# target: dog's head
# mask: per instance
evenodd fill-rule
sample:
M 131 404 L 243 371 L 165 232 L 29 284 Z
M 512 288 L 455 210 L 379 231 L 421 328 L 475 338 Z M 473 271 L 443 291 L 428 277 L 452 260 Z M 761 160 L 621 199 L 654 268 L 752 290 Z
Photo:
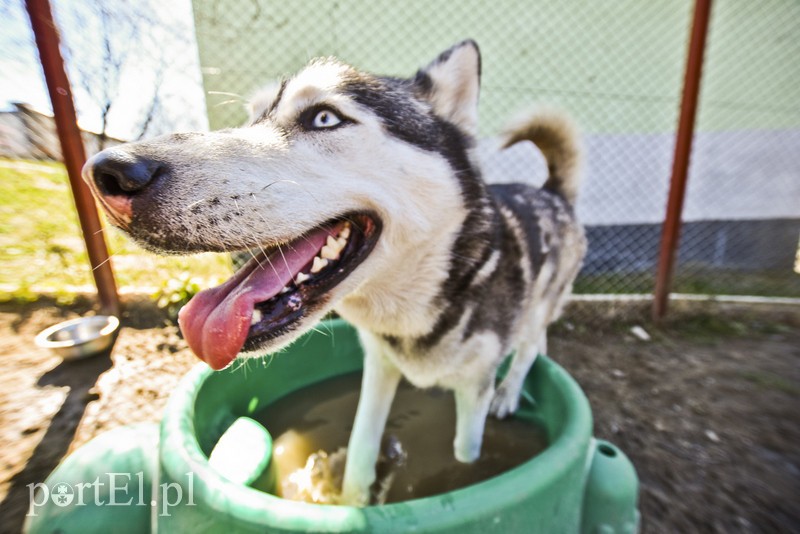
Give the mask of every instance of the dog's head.
M 383 290 L 412 279 L 411 265 L 445 273 L 448 255 L 427 262 L 411 261 L 435 254 L 430 247 L 450 239 L 467 212 L 465 176 L 473 176 L 469 153 L 477 127 L 480 57 L 476 43 L 468 40 L 451 48 L 409 79 L 372 76 L 332 59 L 315 60 L 296 75 L 254 97 L 250 123 L 245 127 L 208 133 L 176 134 L 108 149 L 93 157 L 84 167 L 84 176 L 113 223 L 146 248 L 163 253 L 251 250 L 255 257 L 223 285 L 198 294 L 181 312 L 180 325 L 192 350 L 217 370 L 228 365 L 239 352 L 270 351 L 289 343 L 347 295 L 366 294 L 378 305 Z

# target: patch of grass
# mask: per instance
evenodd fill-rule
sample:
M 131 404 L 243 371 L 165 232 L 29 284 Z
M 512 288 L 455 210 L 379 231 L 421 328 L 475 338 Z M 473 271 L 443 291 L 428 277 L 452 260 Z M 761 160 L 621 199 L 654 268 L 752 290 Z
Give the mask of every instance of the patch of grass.
M 668 321 L 664 326 L 669 329 L 678 332 L 684 337 L 693 339 L 697 341 L 710 341 L 727 337 L 737 337 L 746 335 L 752 331 L 752 325 L 738 317 L 732 318 L 713 313 L 702 313 L 679 315 Z
M 60 163 L 0 159 L 0 247 L 0 262 L 4 266 L 0 273 L 0 300 L 30 300 L 42 290 L 66 299 L 73 293 L 69 288 L 93 285 L 93 279 L 64 168 Z M 165 280 L 177 278 L 188 272 L 204 286 L 213 285 L 228 277 L 232 271 L 229 257 L 224 254 L 205 254 L 188 257 L 162 257 L 144 251 L 114 229 L 106 227 L 105 234 L 119 287 L 140 287 L 159 288 Z
M 753 383 L 759 387 L 766 390 L 775 390 L 795 396 L 800 395 L 800 386 L 778 375 L 764 371 L 753 371 L 751 372 L 744 372 L 740 375 L 746 380 Z
M 693 265 L 686 265 L 679 268 L 673 280 L 672 293 L 720 295 L 748 295 L 790 297 L 800 297 L 800 275 L 788 267 L 782 271 L 746 271 L 715 269 Z M 653 272 L 632 272 L 630 273 L 607 273 L 578 276 L 574 286 L 574 292 L 578 294 L 612 294 L 653 293 L 655 285 L 655 277 Z
M 548 333 L 558 337 L 592 340 L 599 343 L 606 336 L 623 336 L 633 339 L 630 329 L 635 326 L 641 326 L 651 336 L 653 342 L 670 342 L 681 339 L 700 344 L 714 345 L 722 339 L 795 335 L 800 332 L 800 309 L 794 306 L 774 305 L 732 304 L 712 300 L 704 301 L 672 301 L 666 318 L 662 322 L 653 323 L 651 319 L 651 301 L 606 300 L 602 301 L 573 301 L 569 303 L 561 319 L 548 328 Z
M 686 265 L 678 270 L 673 282 L 673 292 L 680 293 L 771 296 L 784 297 L 800 297 L 800 274 L 793 271 L 792 266 L 787 265 L 786 270 L 776 271 L 769 270 L 753 271 L 743 271 L 724 269 L 711 269 L 707 267 L 695 265 Z
M 172 278 L 165 280 L 159 290 L 154 293 L 153 297 L 156 301 L 158 307 L 166 312 L 168 318 L 172 321 L 177 323 L 178 315 L 181 308 L 188 303 L 190 299 L 202 289 L 202 283 L 194 277 L 190 277 L 187 273 L 183 273 L 176 278 Z
M 574 293 L 579 294 L 621 294 L 652 293 L 654 288 L 654 274 L 646 272 L 633 272 L 629 273 L 606 273 L 587 275 L 579 275 L 574 284 Z
M 756 306 L 725 306 L 710 302 L 674 303 L 663 324 L 656 326 L 661 332 L 670 335 L 677 335 L 685 339 L 701 343 L 716 343 L 719 339 L 730 338 L 757 337 L 792 334 L 800 329 L 800 315 L 794 307 L 767 308 Z

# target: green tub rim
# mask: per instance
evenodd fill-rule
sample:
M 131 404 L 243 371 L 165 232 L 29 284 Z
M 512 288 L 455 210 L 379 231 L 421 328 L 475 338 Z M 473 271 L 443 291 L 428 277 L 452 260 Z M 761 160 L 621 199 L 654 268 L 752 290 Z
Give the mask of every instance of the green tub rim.
M 185 480 L 188 473 L 192 473 L 192 498 L 195 503 L 231 517 L 245 524 L 274 529 L 276 522 L 287 526 L 287 530 L 342 531 L 373 529 L 382 524 L 387 527 L 400 519 L 419 518 L 423 529 L 452 528 L 475 519 L 498 513 L 498 501 L 505 506 L 526 500 L 542 486 L 556 482 L 579 462 L 584 466 L 591 459 L 592 417 L 588 401 L 579 386 L 565 370 L 548 358 L 541 356 L 536 361 L 536 373 L 545 373 L 561 394 L 565 403 L 566 421 L 559 434 L 544 451 L 530 460 L 498 476 L 478 484 L 440 495 L 385 505 L 360 508 L 337 505 L 318 505 L 285 500 L 250 487 L 233 484 L 212 469 L 196 438 L 194 422 L 194 406 L 203 384 L 214 372 L 205 364 L 198 364 L 180 382 L 171 396 L 161 424 L 161 467 L 172 481 Z M 328 328 L 353 328 L 341 320 L 328 321 Z M 443 513 L 454 508 L 458 504 L 459 514 Z M 532 486 L 530 480 L 538 481 Z

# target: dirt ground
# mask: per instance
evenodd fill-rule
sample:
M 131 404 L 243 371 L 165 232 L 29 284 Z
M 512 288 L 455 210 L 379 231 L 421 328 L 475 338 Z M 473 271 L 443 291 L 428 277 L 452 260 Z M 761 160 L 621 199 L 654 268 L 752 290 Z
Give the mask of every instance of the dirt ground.
M 595 411 L 595 435 L 613 441 L 631 457 L 641 480 L 640 504 L 644 532 L 800 532 L 800 308 L 788 306 L 733 307 L 710 303 L 681 306 L 667 323 L 656 327 L 640 319 L 648 314 L 643 306 L 574 305 L 567 316 L 592 318 L 588 321 L 565 320 L 552 333 L 550 348 L 551 356 L 568 369 L 583 387 Z M 68 364 L 33 345 L 33 336 L 46 326 L 90 310 L 89 301 L 62 308 L 47 300 L 26 304 L 0 304 L 0 355 L 4 364 L 0 376 L 0 532 L 19 532 L 28 504 L 28 484 L 42 481 L 68 452 L 101 432 L 128 423 L 158 420 L 172 387 L 196 361 L 173 326 L 165 326 L 164 317 L 146 300 L 128 299 L 122 331 L 111 354 Z M 653 338 L 645 342 L 630 333 L 633 325 L 642 325 Z

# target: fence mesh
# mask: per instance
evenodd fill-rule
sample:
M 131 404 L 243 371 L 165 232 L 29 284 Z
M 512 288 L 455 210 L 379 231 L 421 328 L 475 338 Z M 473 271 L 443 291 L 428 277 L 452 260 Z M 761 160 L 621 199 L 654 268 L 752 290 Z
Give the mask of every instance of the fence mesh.
M 582 128 L 587 154 L 586 178 L 576 209 L 589 234 L 590 250 L 576 285 L 576 293 L 650 293 L 653 289 L 661 227 L 666 204 L 692 5 L 680 0 L 602 2 L 502 0 L 496 2 L 427 0 L 353 0 L 323 1 L 203 0 L 170 2 L 109 0 L 53 1 L 82 123 L 100 133 L 98 144 L 149 137 L 174 130 L 217 129 L 241 124 L 246 116 L 243 103 L 258 87 L 296 71 L 313 57 L 333 55 L 360 68 L 382 74 L 409 75 L 452 44 L 470 36 L 480 43 L 483 59 L 480 150 L 489 181 L 527 180 L 540 184 L 546 172 L 540 157 L 530 148 L 520 147 L 496 153 L 494 139 L 509 116 L 535 104 L 568 109 Z M 775 0 L 748 3 L 718 0 L 713 10 L 674 292 L 800 296 L 797 258 L 800 229 L 800 93 L 800 42 L 794 37 L 800 24 L 800 4 Z M 16 26 L 12 36 L 2 44 L 12 75 L 30 85 L 29 96 L 46 109 L 45 93 L 22 3 L 0 0 L 0 13 Z M 20 132 L 4 118 L 1 147 L 5 152 L 8 138 Z
M 711 19 L 695 141 L 685 206 L 682 242 L 674 288 L 689 292 L 800 296 L 800 270 L 796 265 L 800 224 L 800 65 L 800 42 L 796 37 L 800 21 L 800 4 L 781 2 L 747 3 L 729 1 L 716 3 Z

